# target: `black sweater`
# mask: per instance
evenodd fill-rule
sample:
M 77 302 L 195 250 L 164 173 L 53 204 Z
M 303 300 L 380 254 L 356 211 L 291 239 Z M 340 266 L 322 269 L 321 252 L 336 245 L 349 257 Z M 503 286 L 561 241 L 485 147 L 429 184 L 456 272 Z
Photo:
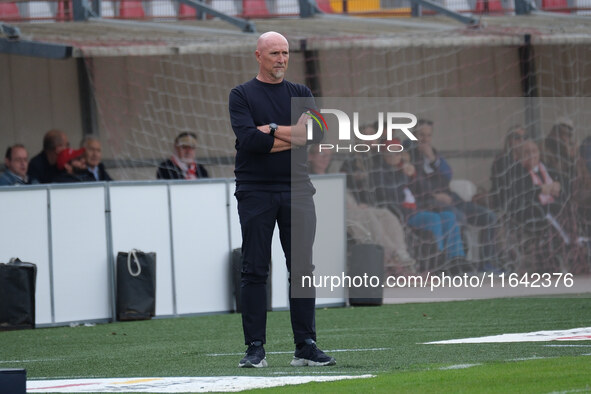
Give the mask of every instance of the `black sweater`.
M 295 124 L 302 113 L 306 111 L 306 107 L 315 108 L 314 100 L 310 90 L 305 86 L 286 81 L 276 84 L 263 83 L 255 78 L 232 89 L 229 98 L 229 108 L 232 127 L 236 137 L 236 146 L 235 171 L 237 191 L 253 190 L 268 191 L 290 191 L 292 185 L 310 185 L 307 167 L 307 150 L 303 147 L 296 147 L 281 152 L 271 153 L 274 137 L 257 130 L 257 126 L 275 123 L 282 127 Z M 319 142 L 322 138 L 322 131 L 314 127 L 314 139 L 308 143 Z M 295 100 L 294 113 L 292 113 L 292 100 L 295 96 L 307 99 Z

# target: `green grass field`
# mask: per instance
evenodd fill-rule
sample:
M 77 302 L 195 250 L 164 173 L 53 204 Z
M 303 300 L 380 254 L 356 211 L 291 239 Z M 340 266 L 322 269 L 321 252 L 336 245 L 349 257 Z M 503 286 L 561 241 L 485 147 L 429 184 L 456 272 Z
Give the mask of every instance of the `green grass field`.
M 375 378 L 319 383 L 271 389 L 275 391 L 356 392 L 372 391 L 377 392 L 591 392 L 591 341 L 559 342 L 566 347 L 547 346 L 547 342 L 435 345 L 422 344 L 431 341 L 518 332 L 591 327 L 591 299 L 586 296 L 565 298 L 522 298 L 359 307 L 320 309 L 317 314 L 318 344 L 337 359 L 337 366 L 321 368 L 294 368 L 289 366 L 293 351 L 288 312 L 269 313 L 267 351 L 268 369 L 245 370 L 236 368 L 244 350 L 242 337 L 240 315 L 230 314 L 105 324 L 88 327 L 83 326 L 0 332 L 0 368 L 26 368 L 28 380 L 88 377 L 207 376 L 285 376 L 297 374 L 357 375 L 372 374 Z

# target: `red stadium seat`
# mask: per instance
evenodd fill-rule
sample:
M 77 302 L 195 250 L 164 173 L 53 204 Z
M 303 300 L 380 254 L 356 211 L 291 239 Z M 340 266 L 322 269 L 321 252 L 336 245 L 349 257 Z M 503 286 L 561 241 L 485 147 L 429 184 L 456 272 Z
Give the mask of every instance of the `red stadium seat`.
M 265 0 L 242 0 L 242 17 L 262 17 L 269 16 L 270 14 L 267 8 Z
M 475 10 L 476 13 L 486 13 L 484 14 L 493 13 L 503 13 L 504 10 L 501 4 L 500 0 L 477 0 Z
M 178 18 L 181 19 L 196 19 L 197 11 L 193 8 L 185 4 L 181 3 L 179 9 L 178 14 Z
M 119 6 L 119 17 L 125 19 L 141 19 L 145 18 L 145 12 L 142 5 L 142 1 L 130 0 L 121 0 Z
M 334 13 L 334 11 L 330 3 L 330 0 L 316 0 L 317 5 L 320 10 L 326 13 Z
M 55 20 L 58 21 L 67 21 L 72 20 L 73 17 L 72 12 L 72 4 L 70 0 L 66 0 L 62 1 L 58 1 L 57 8 L 55 16 Z
M 14 3 L 0 3 L 0 19 L 3 20 L 16 20 L 21 19 L 21 16 L 18 8 L 16 4 Z
M 550 11 L 564 13 L 570 13 L 568 10 L 569 6 L 568 5 L 568 1 L 566 0 L 542 0 L 542 9 L 545 11 Z

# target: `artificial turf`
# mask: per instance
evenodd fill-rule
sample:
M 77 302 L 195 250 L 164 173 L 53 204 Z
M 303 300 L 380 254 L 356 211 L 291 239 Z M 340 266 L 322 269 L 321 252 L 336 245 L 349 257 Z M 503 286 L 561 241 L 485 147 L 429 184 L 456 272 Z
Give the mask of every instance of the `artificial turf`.
M 237 364 L 244 350 L 240 315 L 232 314 L 186 317 L 71 327 L 43 328 L 28 330 L 0 332 L 0 368 L 27 368 L 27 379 L 42 379 L 88 377 L 196 376 L 229 376 L 238 375 L 271 376 L 316 374 L 345 375 L 372 374 L 377 378 L 317 384 L 329 391 L 389 391 L 390 385 L 395 384 L 395 391 L 426 392 L 473 392 L 545 392 L 571 390 L 591 390 L 591 341 L 577 341 L 577 346 L 550 347 L 544 342 L 432 345 L 423 344 L 431 341 L 518 332 L 565 329 L 591 326 L 591 299 L 586 296 L 549 298 L 519 298 L 482 300 L 321 309 L 317 311 L 318 345 L 337 359 L 337 366 L 321 368 L 295 368 L 288 366 L 293 351 L 288 312 L 271 312 L 268 317 L 267 354 L 269 369 L 238 369 Z M 464 369 L 452 369 L 458 365 L 473 365 Z

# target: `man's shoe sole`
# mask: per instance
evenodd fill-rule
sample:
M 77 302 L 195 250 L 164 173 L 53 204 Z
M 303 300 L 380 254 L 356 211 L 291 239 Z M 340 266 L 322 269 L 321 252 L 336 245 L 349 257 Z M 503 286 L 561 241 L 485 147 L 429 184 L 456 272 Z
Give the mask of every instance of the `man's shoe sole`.
M 336 365 L 336 360 L 333 358 L 325 362 L 318 362 L 301 358 L 298 358 L 294 357 L 294 358 L 290 363 L 290 365 L 295 367 L 310 366 L 329 366 Z
M 249 361 L 247 361 L 244 363 L 239 363 L 238 367 L 243 368 L 263 368 L 268 366 L 266 359 L 261 360 L 258 364 L 253 364 Z

